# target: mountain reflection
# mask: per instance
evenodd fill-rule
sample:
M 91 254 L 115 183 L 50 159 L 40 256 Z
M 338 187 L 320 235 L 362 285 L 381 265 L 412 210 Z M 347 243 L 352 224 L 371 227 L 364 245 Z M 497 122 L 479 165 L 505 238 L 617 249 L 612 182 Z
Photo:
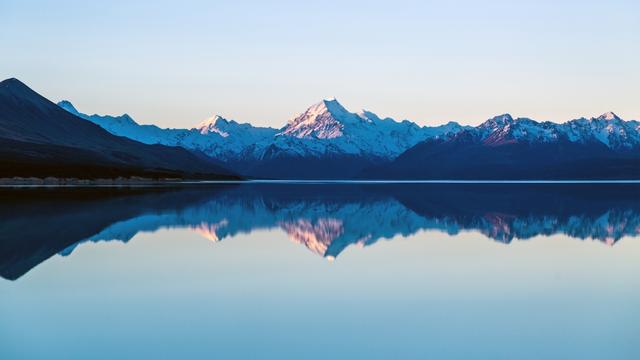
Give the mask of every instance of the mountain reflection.
M 282 229 L 291 240 L 328 259 L 334 259 L 349 245 L 368 246 L 382 239 L 390 239 L 398 235 L 407 236 L 422 230 L 435 230 L 454 235 L 462 231 L 478 232 L 494 240 L 508 244 L 515 239 L 526 239 L 539 235 L 563 234 L 580 239 L 595 239 L 611 245 L 625 236 L 637 236 L 640 232 L 640 186 L 633 184 L 527 184 L 315 184 L 245 184 L 119 189 L 20 189 L 0 191 L 0 276 L 15 280 L 54 254 L 69 255 L 82 242 L 116 240 L 126 242 L 140 232 L 153 232 L 162 228 L 188 228 L 212 241 L 219 241 L 260 229 Z

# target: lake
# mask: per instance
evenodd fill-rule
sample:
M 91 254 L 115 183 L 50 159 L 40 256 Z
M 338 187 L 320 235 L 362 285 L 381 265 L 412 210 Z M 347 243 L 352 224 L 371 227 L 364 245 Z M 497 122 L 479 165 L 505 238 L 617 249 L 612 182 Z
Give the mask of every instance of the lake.
M 550 183 L 517 184 L 473 183 L 269 183 L 168 185 L 152 187 L 0 188 L 0 359 L 138 359 L 142 358 L 303 359 L 399 358 L 504 359 L 639 359 L 640 355 L 640 184 Z

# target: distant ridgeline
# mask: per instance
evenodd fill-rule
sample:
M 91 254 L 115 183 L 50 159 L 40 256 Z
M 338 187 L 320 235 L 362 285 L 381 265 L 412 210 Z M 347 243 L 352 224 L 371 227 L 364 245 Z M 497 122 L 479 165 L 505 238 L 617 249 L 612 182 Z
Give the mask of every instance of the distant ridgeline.
M 174 147 L 156 144 L 149 145 L 121 136 L 117 136 L 94 124 L 78 117 L 64 110 L 35 92 L 17 79 L 8 79 L 0 83 L 0 178 L 15 177 L 34 177 L 81 178 L 85 179 L 126 177 L 167 178 L 238 179 L 238 177 L 211 158 L 180 147 Z
M 371 184 L 366 186 L 345 184 L 292 186 L 284 184 L 250 184 L 203 187 L 103 189 L 98 188 L 0 190 L 0 229 L 0 276 L 15 280 L 54 254 L 69 255 L 83 242 L 118 241 L 127 242 L 138 233 L 177 228 L 189 229 L 212 241 L 228 240 L 239 234 L 262 229 L 278 229 L 285 232 L 292 241 L 327 259 L 334 259 L 350 245 L 370 246 L 381 240 L 410 235 L 426 230 L 453 235 L 464 231 L 480 233 L 488 238 L 507 244 L 516 239 L 524 240 L 541 235 L 562 235 L 573 238 L 595 240 L 611 246 L 624 237 L 638 237 L 640 232 L 640 184 L 547 184 L 543 185 L 489 184 Z
M 123 173 L 161 176 L 227 178 L 237 174 L 247 177 L 286 179 L 407 179 L 444 180 L 467 179 L 489 180 L 516 179 L 640 179 L 640 122 L 623 120 L 610 112 L 595 118 L 582 118 L 563 123 L 539 122 L 525 118 L 513 118 L 507 114 L 494 117 L 475 127 L 460 125 L 454 122 L 434 127 L 422 127 L 412 122 L 381 118 L 369 111 L 350 113 L 334 99 L 322 101 L 312 106 L 279 129 L 254 126 L 215 116 L 190 129 L 163 129 L 153 125 L 139 125 L 128 115 L 114 116 L 88 115 L 80 112 L 68 101 L 62 101 L 56 106 L 14 78 L 0 82 L 0 158 L 4 164 L 0 176 L 65 176 L 65 168 L 103 175 Z

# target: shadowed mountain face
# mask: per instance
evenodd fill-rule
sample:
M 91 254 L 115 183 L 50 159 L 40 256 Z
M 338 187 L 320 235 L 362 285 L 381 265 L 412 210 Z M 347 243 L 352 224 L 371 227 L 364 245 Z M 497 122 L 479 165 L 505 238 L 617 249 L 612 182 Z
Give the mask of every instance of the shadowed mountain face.
M 389 179 L 553 179 L 634 179 L 640 178 L 640 124 L 636 121 L 624 121 L 611 112 L 595 118 L 574 120 L 561 124 L 546 122 L 541 123 L 528 119 L 514 119 L 507 114 L 490 119 L 477 127 L 465 129 L 448 138 L 428 139 L 407 150 L 391 162 L 366 169 L 359 174 L 360 178 Z
M 27 176 L 43 177 L 50 176 L 87 178 L 129 176 L 176 177 L 190 175 L 203 175 L 211 178 L 230 177 L 230 172 L 217 165 L 213 160 L 181 148 L 161 145 L 148 145 L 124 137 L 116 136 L 96 125 L 69 113 L 40 95 L 15 78 L 0 82 L 0 177 Z
M 434 127 L 421 127 L 407 120 L 399 122 L 389 118 L 383 119 L 368 111 L 353 113 L 344 108 L 336 99 L 320 101 L 292 119 L 282 129 L 262 128 L 214 117 L 191 129 L 161 129 L 155 126 L 139 125 L 127 115 L 107 116 L 82 114 L 68 101 L 59 102 L 59 106 L 76 115 L 101 126 L 112 133 L 150 144 L 176 145 L 200 151 L 221 161 L 239 173 L 254 177 L 285 179 L 473 179 L 638 179 L 640 175 L 640 122 L 622 119 L 610 111 L 597 117 L 575 119 L 562 123 L 546 121 L 540 122 L 527 118 L 513 118 L 508 114 L 496 116 L 477 126 L 462 126 L 454 122 Z
M 325 100 L 313 105 L 290 121 L 281 129 L 255 127 L 250 124 L 225 119 L 220 116 L 215 116 L 190 129 L 162 129 L 156 126 L 138 124 L 129 116 L 90 115 L 79 112 L 69 101 L 61 101 L 58 105 L 70 113 L 96 124 L 113 134 L 126 137 L 148 144 L 158 144 L 178 146 L 204 153 L 223 162 L 229 167 L 244 175 L 256 177 L 288 179 L 341 179 L 353 177 L 364 168 L 389 161 L 410 147 L 428 138 L 449 136 L 465 128 L 454 122 L 435 127 L 421 127 L 409 121 L 398 121 L 388 118 L 383 119 L 369 111 L 351 113 L 335 100 Z
M 233 186 L 129 189 L 0 190 L 0 276 L 14 280 L 55 254 L 70 255 L 79 243 L 116 240 L 127 242 L 139 232 L 152 232 L 162 228 L 185 228 L 190 229 L 213 241 L 228 239 L 238 234 L 261 229 L 282 229 L 291 240 L 304 246 L 317 255 L 333 259 L 350 245 L 369 246 L 382 239 L 411 235 L 421 230 L 434 230 L 450 234 L 470 231 L 507 244 L 516 239 L 526 239 L 540 235 L 562 234 L 579 239 L 593 239 L 612 245 L 625 236 L 638 236 L 640 230 L 640 184 L 605 185 L 601 184 L 546 184 L 530 185 L 514 184 L 488 185 L 405 184 L 401 185 L 344 184 L 300 185 L 249 184 Z

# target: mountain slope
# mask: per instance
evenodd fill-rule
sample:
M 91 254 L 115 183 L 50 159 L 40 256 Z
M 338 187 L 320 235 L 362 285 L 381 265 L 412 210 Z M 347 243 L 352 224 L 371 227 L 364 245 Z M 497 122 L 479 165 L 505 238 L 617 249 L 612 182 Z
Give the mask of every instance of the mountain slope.
M 540 122 L 525 118 L 514 119 L 508 114 L 498 116 L 488 120 L 476 128 L 466 129 L 447 139 L 427 140 L 406 151 L 391 163 L 366 169 L 358 176 L 366 178 L 451 179 L 640 179 L 640 138 L 638 134 L 638 123 L 634 121 L 624 121 L 611 112 L 596 118 L 573 120 L 563 124 Z
M 68 101 L 62 101 L 57 105 L 73 114 L 99 125 L 111 133 L 147 143 L 177 146 L 199 151 L 222 161 L 231 168 L 248 176 L 274 178 L 349 178 L 363 168 L 376 163 L 389 161 L 408 148 L 427 138 L 449 136 L 465 128 L 455 123 L 451 123 L 437 127 L 421 127 L 409 121 L 398 122 L 389 118 L 382 119 L 371 112 L 351 113 L 334 99 L 325 100 L 313 105 L 292 120 L 280 130 L 271 128 L 257 127 L 216 116 L 204 121 L 192 129 L 162 129 L 156 126 L 138 124 L 126 114 L 119 116 L 88 115 L 81 113 Z
M 8 79 L 0 83 L 0 160 L 2 164 L 0 168 L 0 176 L 42 176 L 83 177 L 150 176 L 171 176 L 204 175 L 214 178 L 230 176 L 231 172 L 182 148 L 157 145 L 146 145 L 125 137 L 115 136 L 96 125 L 79 118 L 57 106 L 28 87 L 17 79 Z
M 312 106 L 288 123 L 276 137 L 274 145 L 284 152 L 301 155 L 352 155 L 390 160 L 408 148 L 428 138 L 448 135 L 460 131 L 463 127 L 454 123 L 432 128 L 419 126 L 409 121 L 398 122 L 390 118 L 382 119 L 373 113 L 365 110 L 358 114 L 349 112 L 335 99 L 322 101 Z
M 409 121 L 398 122 L 389 118 L 381 119 L 372 112 L 364 111 L 358 114 L 349 112 L 335 99 L 322 101 L 312 106 L 290 121 L 274 138 L 273 142 L 263 151 L 259 161 L 253 163 L 245 171 L 255 176 L 272 178 L 321 179 L 350 179 L 365 168 L 375 164 L 386 163 L 408 148 L 427 138 L 448 137 L 463 129 L 460 125 L 453 123 L 437 127 L 421 127 Z
M 113 134 L 126 137 L 147 144 L 159 144 L 171 146 L 177 146 L 201 152 L 209 156 L 228 163 L 232 166 L 240 160 L 253 159 L 259 156 L 259 152 L 266 147 L 276 133 L 277 129 L 258 127 L 254 127 L 249 124 L 242 124 L 233 120 L 229 120 L 217 115 L 205 120 L 192 129 L 179 129 L 161 128 L 154 125 L 143 125 L 139 124 L 126 114 L 120 116 L 100 115 L 96 114 L 90 115 L 79 112 L 69 101 L 63 100 L 57 104 L 62 108 L 75 115 L 98 125 Z
M 139 125 L 127 115 L 117 116 L 86 115 L 78 112 L 69 102 L 60 102 L 61 107 L 104 128 L 114 134 L 125 136 L 147 143 L 178 146 L 197 151 L 224 162 L 227 167 L 250 177 L 285 179 L 347 179 L 352 178 L 403 179 L 626 179 L 639 177 L 640 122 L 624 120 L 611 112 L 592 118 L 582 118 L 563 123 L 541 122 L 526 118 L 514 118 L 508 114 L 496 116 L 475 127 L 460 125 L 454 122 L 435 127 L 421 127 L 412 122 L 381 118 L 369 111 L 349 112 L 334 98 L 313 105 L 292 119 L 282 129 L 260 128 L 215 116 L 190 129 L 162 129 L 152 125 Z

